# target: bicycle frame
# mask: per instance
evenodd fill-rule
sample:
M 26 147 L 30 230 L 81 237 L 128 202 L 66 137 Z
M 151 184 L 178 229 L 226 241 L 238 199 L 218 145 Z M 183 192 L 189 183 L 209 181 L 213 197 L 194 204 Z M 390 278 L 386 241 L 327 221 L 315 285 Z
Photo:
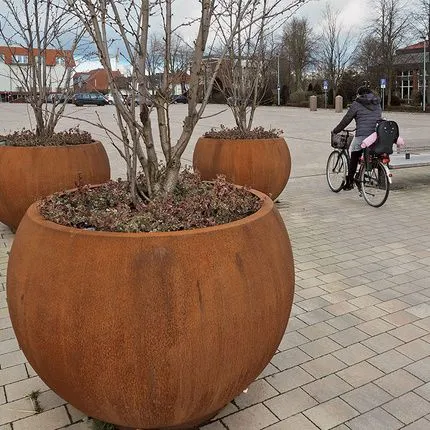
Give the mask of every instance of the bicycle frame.
M 390 160 L 389 156 L 386 154 L 369 154 L 369 152 L 366 148 L 363 152 L 362 158 L 360 162 L 360 164 L 365 163 L 365 168 L 367 169 L 369 165 L 369 163 L 373 163 L 379 161 L 380 161 L 383 168 L 390 184 L 392 184 L 392 174 L 390 171 L 388 164 Z

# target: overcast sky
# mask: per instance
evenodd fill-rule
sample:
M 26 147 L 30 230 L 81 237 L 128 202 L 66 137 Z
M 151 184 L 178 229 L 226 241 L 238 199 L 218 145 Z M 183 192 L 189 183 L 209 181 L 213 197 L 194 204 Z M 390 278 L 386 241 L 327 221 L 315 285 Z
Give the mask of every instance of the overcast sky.
M 361 26 L 366 23 L 366 21 L 370 19 L 371 10 L 368 0 L 312 0 L 300 9 L 297 15 L 300 16 L 307 17 L 316 31 L 318 28 L 323 15 L 326 5 L 329 4 L 333 11 L 340 10 L 340 18 L 344 26 L 347 27 Z
M 362 28 L 371 18 L 371 8 L 369 4 L 370 0 L 312 0 L 300 8 L 296 14 L 297 17 L 307 17 L 315 33 L 318 33 L 321 29 L 321 22 L 323 18 L 323 14 L 327 4 L 329 4 L 332 10 L 340 12 L 340 18 L 342 25 L 345 29 L 351 28 L 353 33 L 354 28 Z M 199 13 L 198 7 L 194 12 L 190 6 L 191 4 L 199 5 L 189 0 L 176 0 L 174 10 L 175 15 L 173 20 L 183 22 L 188 20 L 193 15 L 198 17 Z M 84 71 L 101 66 L 96 62 L 86 62 L 77 66 L 77 71 Z M 156 24 L 151 27 L 155 29 Z M 280 0 L 284 2 L 289 0 Z

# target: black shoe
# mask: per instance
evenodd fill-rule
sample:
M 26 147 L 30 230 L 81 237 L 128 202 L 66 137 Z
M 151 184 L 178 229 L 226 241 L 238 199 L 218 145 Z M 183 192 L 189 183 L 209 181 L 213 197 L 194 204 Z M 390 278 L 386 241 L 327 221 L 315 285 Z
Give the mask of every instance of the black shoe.
M 343 187 L 343 190 L 348 191 L 353 189 L 354 187 L 353 183 L 348 181 L 347 181 Z

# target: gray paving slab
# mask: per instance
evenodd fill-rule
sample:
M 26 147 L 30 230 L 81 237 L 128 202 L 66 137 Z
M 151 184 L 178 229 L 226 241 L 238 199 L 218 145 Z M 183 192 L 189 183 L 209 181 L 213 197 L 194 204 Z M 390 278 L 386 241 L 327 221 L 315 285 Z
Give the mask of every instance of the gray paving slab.
M 311 112 L 307 109 L 264 107 L 257 111 L 255 124 L 283 129 L 292 157 L 292 170 L 290 180 L 277 205 L 290 234 L 296 266 L 296 290 L 294 311 L 279 349 L 272 361 L 255 383 L 222 411 L 206 429 L 292 429 L 367 429 L 428 428 L 430 416 L 429 372 L 430 348 L 430 167 L 393 170 L 393 184 L 387 203 L 380 209 L 369 208 L 355 190 L 334 194 L 328 188 L 324 175 L 326 159 L 331 149 L 328 143 L 330 131 L 343 115 L 326 110 Z M 90 424 L 85 416 L 43 386 L 19 350 L 8 316 L 5 288 L 8 253 L 14 236 L 5 226 L 0 224 L 0 429 L 90 429 Z M 95 137 L 107 143 L 104 133 L 81 120 L 97 121 L 96 110 L 106 124 L 114 124 L 112 106 L 75 108 L 69 105 L 66 113 L 78 119 L 64 118 L 59 127 L 66 129 L 77 125 L 92 132 Z M 393 113 L 386 116 L 397 121 L 406 142 L 420 146 L 429 145 L 430 123 L 423 114 Z M 220 124 L 233 125 L 231 114 L 222 105 L 211 105 L 207 111 L 207 117 L 200 122 L 184 155 L 184 163 L 191 164 L 194 142 L 205 131 Z M 0 104 L 0 133 L 30 125 L 26 105 Z M 43 389 L 41 399 L 44 414 L 35 414 L 25 395 L 31 387 L 40 385 Z M 105 143 L 111 161 L 113 178 L 125 175 L 122 163 L 111 144 Z M 186 106 L 174 105 L 172 111 L 172 136 L 177 137 Z

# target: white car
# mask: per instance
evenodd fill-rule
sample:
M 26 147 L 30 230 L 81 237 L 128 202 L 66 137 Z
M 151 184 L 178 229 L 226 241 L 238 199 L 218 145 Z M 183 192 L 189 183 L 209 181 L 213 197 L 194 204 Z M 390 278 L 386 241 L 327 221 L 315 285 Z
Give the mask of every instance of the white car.
M 114 103 L 114 98 L 112 94 L 109 93 L 104 96 L 106 100 L 107 100 L 109 105 L 115 104 Z

